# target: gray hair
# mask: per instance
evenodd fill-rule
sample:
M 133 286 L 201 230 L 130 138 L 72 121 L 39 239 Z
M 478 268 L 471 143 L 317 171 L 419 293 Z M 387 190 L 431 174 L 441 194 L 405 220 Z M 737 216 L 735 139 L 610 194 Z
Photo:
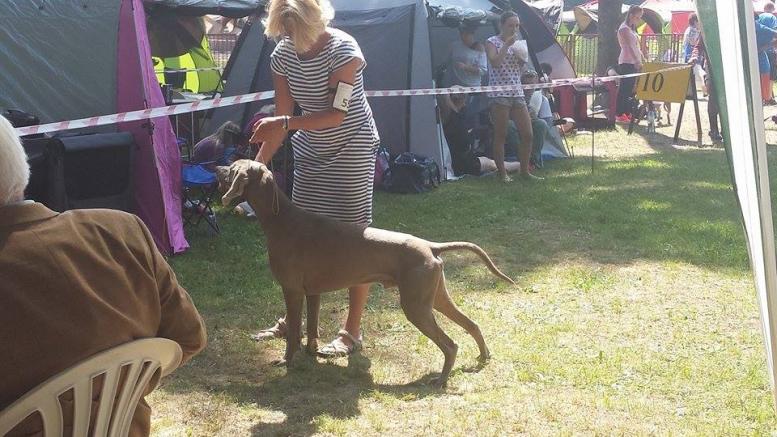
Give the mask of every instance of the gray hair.
M 30 172 L 26 154 L 22 146 L 19 138 L 14 128 L 6 118 L 0 116 L 0 207 L 22 199 L 24 191 L 28 184 Z

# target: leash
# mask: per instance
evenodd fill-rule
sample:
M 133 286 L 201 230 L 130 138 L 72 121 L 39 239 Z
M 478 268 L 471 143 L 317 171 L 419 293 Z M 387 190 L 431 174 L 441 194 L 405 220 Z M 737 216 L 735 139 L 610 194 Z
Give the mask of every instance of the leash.
M 274 215 L 277 216 L 279 215 L 279 196 L 278 192 L 279 188 L 278 188 L 277 184 L 274 184 L 273 192 L 272 209 Z M 273 160 L 271 157 L 269 169 L 274 176 L 274 167 Z

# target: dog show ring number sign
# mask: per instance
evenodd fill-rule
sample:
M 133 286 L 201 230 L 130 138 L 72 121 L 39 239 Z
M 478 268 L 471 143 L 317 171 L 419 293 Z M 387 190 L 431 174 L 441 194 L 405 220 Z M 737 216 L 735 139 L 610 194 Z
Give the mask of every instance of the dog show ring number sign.
M 681 103 L 685 101 L 687 96 L 692 65 L 688 65 L 687 68 L 677 69 L 666 71 L 660 71 L 668 68 L 677 67 L 679 64 L 661 63 L 643 63 L 642 73 L 648 73 L 638 77 L 636 88 L 636 98 L 640 100 L 651 101 Z

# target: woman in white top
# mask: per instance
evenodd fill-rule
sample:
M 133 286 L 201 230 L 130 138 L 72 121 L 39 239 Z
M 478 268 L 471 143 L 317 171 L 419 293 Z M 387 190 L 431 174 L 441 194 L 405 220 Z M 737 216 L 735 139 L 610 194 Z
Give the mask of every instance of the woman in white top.
M 641 71 L 644 57 L 639 44 L 639 39 L 636 31 L 636 27 L 642 19 L 643 9 L 639 6 L 634 5 L 630 7 L 625 20 L 619 28 L 617 32 L 617 37 L 620 48 L 620 54 L 618 60 L 618 73 L 622 75 L 631 74 Z M 616 110 L 616 121 L 623 122 L 630 122 L 632 110 L 636 109 L 636 103 L 634 99 L 634 89 L 637 81 L 636 77 L 630 77 L 621 79 L 618 91 Z
M 508 11 L 502 14 L 500 18 L 500 34 L 490 37 L 486 43 L 486 52 L 490 64 L 489 77 L 489 85 L 493 86 L 506 85 L 517 87 L 513 90 L 487 93 L 491 103 L 491 117 L 494 125 L 493 146 L 493 154 L 501 181 L 508 182 L 512 180 L 507 174 L 504 161 L 504 147 L 507 134 L 507 119 L 512 119 L 520 132 L 521 144 L 519 148 L 520 172 L 520 177 L 527 180 L 540 179 L 529 172 L 529 164 L 533 134 L 530 117 L 521 84 L 522 70 L 527 60 L 521 56 L 520 49 L 515 46 L 518 36 L 520 21 L 516 12 Z

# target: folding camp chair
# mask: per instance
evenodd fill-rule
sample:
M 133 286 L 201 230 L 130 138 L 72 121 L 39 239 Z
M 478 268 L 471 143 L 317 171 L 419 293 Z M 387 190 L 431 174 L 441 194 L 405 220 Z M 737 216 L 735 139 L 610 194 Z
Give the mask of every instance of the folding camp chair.
M 221 233 L 212 206 L 213 196 L 217 194 L 218 183 L 215 172 L 209 170 L 207 166 L 216 163 L 214 162 L 197 164 L 189 163 L 184 163 L 182 169 L 183 202 L 182 215 L 184 226 L 191 224 L 196 227 L 204 220 L 208 225 L 210 230 L 215 234 Z

